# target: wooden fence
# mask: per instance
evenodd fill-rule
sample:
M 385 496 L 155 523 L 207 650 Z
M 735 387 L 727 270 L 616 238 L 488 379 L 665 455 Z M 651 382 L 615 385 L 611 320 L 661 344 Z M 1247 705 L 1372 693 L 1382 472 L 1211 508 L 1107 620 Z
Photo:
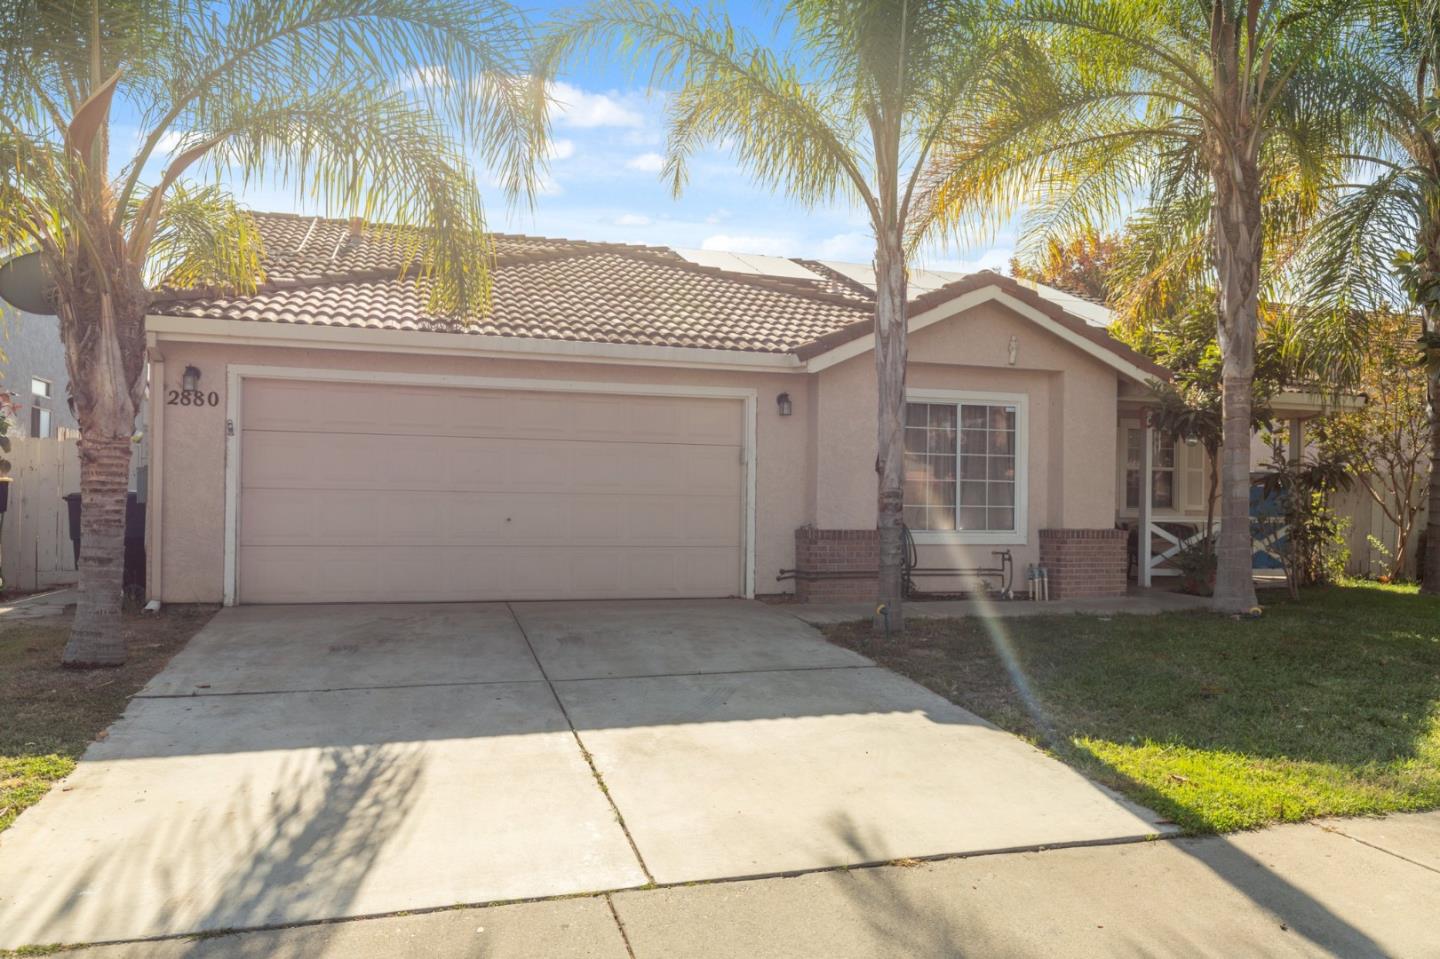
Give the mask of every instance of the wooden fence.
M 7 588 L 28 591 L 76 583 L 78 577 L 69 532 L 67 506 L 63 498 L 66 494 L 80 491 L 77 440 L 72 437 L 60 439 L 33 439 L 12 436 L 12 450 L 6 457 L 12 464 L 8 505 L 0 535 L 0 572 Z
M 1365 490 L 1358 483 L 1350 490 L 1332 494 L 1330 505 L 1337 515 L 1351 521 L 1346 535 L 1350 553 L 1346 571 L 1354 575 L 1373 577 L 1387 573 L 1391 559 L 1372 547 L 1367 537 L 1373 536 L 1393 553 L 1396 528 Z M 1415 576 L 1418 538 L 1426 522 L 1426 511 L 1422 508 L 1413 529 L 1404 573 L 1407 579 Z

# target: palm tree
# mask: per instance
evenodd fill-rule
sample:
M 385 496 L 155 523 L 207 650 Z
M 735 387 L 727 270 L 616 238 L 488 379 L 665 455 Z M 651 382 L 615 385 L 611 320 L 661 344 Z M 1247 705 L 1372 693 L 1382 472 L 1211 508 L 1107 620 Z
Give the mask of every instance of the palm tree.
M 1251 407 L 1265 246 L 1278 233 L 1293 233 L 1315 209 L 1319 190 L 1332 177 L 1359 75 L 1347 46 L 1353 39 L 1353 0 L 1020 0 L 1001 12 L 1022 40 L 1006 63 L 985 128 L 975 139 L 944 145 L 928 189 L 935 217 L 953 222 L 987 209 L 991 216 L 1025 207 L 1030 235 L 1063 240 L 1125 218 L 1138 199 L 1162 229 L 1170 222 L 1182 225 L 1170 254 L 1178 262 L 1197 261 L 1215 291 L 1217 332 L 1223 363 L 1223 428 L 1221 520 L 1214 608 L 1243 614 L 1257 608 L 1252 578 L 1249 514 Z
M 875 240 L 875 359 L 878 391 L 877 448 L 880 599 L 893 629 L 903 624 L 902 555 L 903 437 L 906 349 L 907 256 L 925 234 L 912 228 L 919 182 L 937 141 L 954 135 L 978 89 L 987 80 L 991 49 L 980 4 L 939 0 L 854 0 L 844 3 L 792 0 L 783 7 L 784 23 L 794 33 L 790 51 L 772 51 L 718 12 L 704 13 L 645 0 L 604 0 L 557 20 L 548 43 L 547 70 L 597 47 L 622 52 L 635 64 L 649 62 L 654 84 L 673 83 L 664 174 L 677 196 L 686 184 L 688 159 L 702 145 L 729 142 L 736 157 L 756 180 L 809 205 L 849 199 L 865 209 Z M 884 626 L 884 615 L 877 611 L 876 628 Z
M 1312 350 L 1329 363 L 1334 377 L 1353 381 L 1367 352 L 1365 344 L 1373 334 L 1371 318 L 1396 303 L 1406 303 L 1420 314 L 1430 416 L 1431 463 L 1422 592 L 1440 594 L 1440 378 L 1440 0 L 1380 0 L 1372 26 L 1373 46 L 1364 88 L 1368 103 L 1355 115 L 1358 143 L 1351 160 L 1354 181 L 1335 198 L 1314 231 L 1307 253 Z
M 253 182 L 288 184 L 321 205 L 386 221 L 414 276 L 426 278 L 434 310 L 472 316 L 488 303 L 487 242 L 480 200 L 464 151 L 474 148 L 517 195 L 526 195 L 545 128 L 543 91 L 528 76 L 524 20 L 502 3 L 432 0 L 0 0 L 0 250 L 38 255 L 52 286 L 81 435 L 82 542 L 79 603 L 63 662 L 73 666 L 112 665 L 126 658 L 120 622 L 124 511 L 132 433 L 144 390 L 146 309 L 159 288 L 183 286 L 251 290 L 262 278 L 258 233 L 232 197 L 218 185 L 188 186 L 182 178 L 200 163 Z M 123 125 L 110 122 L 112 105 L 124 110 Z

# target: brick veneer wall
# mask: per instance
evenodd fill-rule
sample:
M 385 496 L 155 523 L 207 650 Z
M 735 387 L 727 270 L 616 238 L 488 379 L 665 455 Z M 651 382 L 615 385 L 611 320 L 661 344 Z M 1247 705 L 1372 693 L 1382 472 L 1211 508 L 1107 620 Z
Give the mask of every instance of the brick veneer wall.
M 796 598 L 802 602 L 848 602 L 873 600 L 878 593 L 878 530 L 823 530 L 808 526 L 796 529 L 795 546 L 797 576 L 795 582 Z M 857 575 L 833 578 L 806 579 L 805 573 L 843 573 Z
M 1093 596 L 1121 596 L 1126 592 L 1128 567 L 1127 532 L 1121 529 L 1041 529 L 1040 534 L 1040 563 L 1048 572 L 1050 597 L 1054 599 Z

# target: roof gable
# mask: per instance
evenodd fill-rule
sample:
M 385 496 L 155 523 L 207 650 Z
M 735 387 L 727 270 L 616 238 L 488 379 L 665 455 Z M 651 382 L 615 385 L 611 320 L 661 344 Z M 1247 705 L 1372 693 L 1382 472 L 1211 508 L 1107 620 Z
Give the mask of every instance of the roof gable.
M 1156 379 L 1167 380 L 1172 376 L 1168 370 L 1117 340 L 1106 331 L 1067 311 L 1057 303 L 1009 277 L 989 271 L 983 271 L 909 301 L 908 326 L 911 332 L 956 315 L 981 302 L 999 301 L 1020 316 L 1040 326 L 1136 382 L 1143 383 Z M 796 352 L 813 369 L 822 369 L 873 349 L 873 323 L 868 320 L 828 334 Z

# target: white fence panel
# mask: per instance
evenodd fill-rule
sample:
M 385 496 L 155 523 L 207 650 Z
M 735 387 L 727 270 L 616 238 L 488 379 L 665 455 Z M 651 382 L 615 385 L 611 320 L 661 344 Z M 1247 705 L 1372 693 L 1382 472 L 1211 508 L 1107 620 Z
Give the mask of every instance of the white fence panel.
M 1338 516 L 1349 519 L 1350 523 L 1346 536 L 1350 552 L 1346 570 L 1353 575 L 1374 577 L 1388 572 L 1390 559 L 1370 545 L 1369 537 L 1373 536 L 1393 554 L 1395 547 L 1396 527 L 1385 515 L 1384 511 L 1358 483 L 1351 489 L 1332 494 L 1330 506 Z M 1427 512 L 1422 508 L 1412 530 L 1404 573 L 1408 579 L 1415 575 L 1418 538 L 1425 525 Z
M 53 439 L 33 439 L 12 436 L 12 451 L 6 457 L 12 464 L 8 506 L 0 539 L 0 571 L 8 588 L 29 591 L 76 583 L 78 579 L 69 533 L 67 505 L 62 497 L 79 491 L 78 441 L 73 437 Z

